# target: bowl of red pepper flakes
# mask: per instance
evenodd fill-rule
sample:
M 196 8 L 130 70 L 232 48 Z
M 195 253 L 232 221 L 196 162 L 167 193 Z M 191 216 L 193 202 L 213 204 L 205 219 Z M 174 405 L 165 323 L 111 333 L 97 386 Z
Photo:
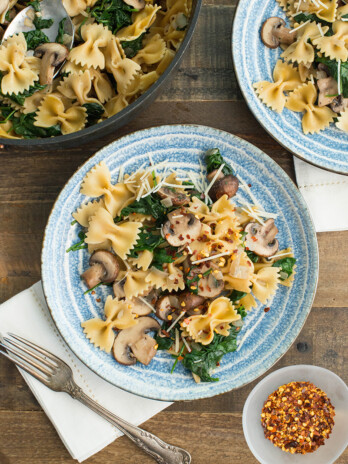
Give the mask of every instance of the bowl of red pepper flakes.
M 334 423 L 335 409 L 326 393 L 310 382 L 293 382 L 280 386 L 277 390 L 270 394 L 264 404 L 261 415 L 261 423 L 264 430 L 264 435 L 268 439 L 276 446 L 287 452 L 304 454 L 313 452 L 319 448 L 331 434 Z
M 297 365 L 283 368 L 271 373 L 256 385 L 249 395 L 243 409 L 243 429 L 245 438 L 251 451 L 261 464 L 333 464 L 343 452 L 348 444 L 348 388 L 344 381 L 334 373 L 321 367 L 306 365 Z

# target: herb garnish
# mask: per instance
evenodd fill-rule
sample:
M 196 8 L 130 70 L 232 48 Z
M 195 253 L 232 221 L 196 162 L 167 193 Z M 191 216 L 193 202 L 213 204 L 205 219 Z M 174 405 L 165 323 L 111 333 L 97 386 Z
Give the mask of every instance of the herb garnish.
M 288 257 L 281 259 L 273 263 L 272 267 L 280 267 L 281 271 L 280 272 L 285 274 L 284 276 L 280 275 L 280 280 L 284 281 L 285 280 L 289 277 L 290 277 L 293 272 L 293 268 L 296 262 L 296 259 L 292 257 Z
M 214 148 L 207 151 L 205 156 L 205 160 L 207 168 L 207 172 L 209 173 L 217 169 L 223 164 L 225 164 L 221 172 L 225 175 L 234 175 L 234 171 L 230 165 L 224 160 L 218 148 Z
M 85 240 L 86 236 L 85 232 L 81 231 L 77 234 L 80 239 L 81 240 L 70 247 L 66 250 L 67 253 L 71 251 L 76 251 L 78 250 L 87 248 L 87 246 L 89 245 L 85 244 Z

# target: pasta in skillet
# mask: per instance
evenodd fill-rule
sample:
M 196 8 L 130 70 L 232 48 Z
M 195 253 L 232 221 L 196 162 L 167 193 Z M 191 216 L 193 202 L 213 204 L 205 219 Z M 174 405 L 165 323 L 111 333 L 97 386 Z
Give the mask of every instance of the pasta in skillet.
M 305 134 L 317 133 L 329 127 L 334 122 L 338 129 L 347 132 L 347 125 L 344 121 L 348 104 L 348 7 L 340 0 L 324 0 L 319 2 L 311 0 L 292 0 L 288 1 L 276 0 L 289 18 L 290 28 L 282 18 L 276 17 L 268 18 L 263 24 L 261 31 L 261 39 L 266 46 L 273 49 L 280 46 L 283 50 L 274 69 L 274 83 L 265 81 L 254 83 L 255 91 L 263 103 L 280 113 L 286 108 L 303 114 L 302 121 L 302 129 Z M 291 77 L 279 75 L 279 70 L 291 63 L 293 71 L 299 78 L 299 84 L 292 87 L 286 84 Z
M 240 182 L 243 188 L 250 188 L 237 178 L 232 167 L 223 159 L 218 149 L 211 149 L 206 153 L 207 181 L 202 172 L 184 171 L 167 161 L 144 168 L 145 164 L 135 172 L 126 175 L 120 168 L 117 183 L 113 183 L 109 169 L 103 161 L 91 169 L 82 181 L 80 192 L 88 198 L 73 214 L 75 221 L 83 228 L 78 235 L 82 240 L 67 251 L 89 247 L 89 267 L 82 272 L 82 281 L 88 288 L 85 292 L 94 294 L 99 286 L 112 285 L 113 296 L 109 295 L 105 301 L 103 317 L 90 319 L 81 324 L 87 338 L 97 347 L 113 354 L 117 361 L 129 366 L 138 361 L 147 365 L 160 349 L 167 349 L 192 372 L 196 381 L 214 381 L 209 368 L 196 365 L 189 360 L 199 350 L 214 350 L 217 345 L 228 346 L 227 353 L 237 349 L 237 336 L 248 311 L 270 303 L 280 285 L 291 286 L 296 262 L 290 247 L 280 251 L 274 214 L 266 212 L 259 206 L 234 198 Z M 297 86 L 298 76 L 291 65 L 285 65 Z M 147 333 L 152 330 L 157 332 L 155 339 Z
M 192 8 L 192 0 L 166 0 L 162 1 L 134 0 L 63 0 L 64 5 L 74 25 L 74 47 L 69 51 L 66 45 L 71 43 L 64 20 L 59 23 L 56 40 L 52 44 L 44 31 L 54 25 L 53 19 L 42 17 L 40 1 L 10 0 L 7 9 L 0 15 L 0 39 L 10 21 L 24 8 L 31 4 L 25 23 L 33 29 L 10 37 L 0 45 L 0 124 L 3 125 L 0 136 L 6 138 L 27 138 L 50 137 L 72 133 L 100 122 L 119 113 L 150 88 L 169 66 L 184 38 Z M 58 74 L 54 79 L 54 73 L 59 70 Z M 54 55 L 54 64 L 50 64 Z

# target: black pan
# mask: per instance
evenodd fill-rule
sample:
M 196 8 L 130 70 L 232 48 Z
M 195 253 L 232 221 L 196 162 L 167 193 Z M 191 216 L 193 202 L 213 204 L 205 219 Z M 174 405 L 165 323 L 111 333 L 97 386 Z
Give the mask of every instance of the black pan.
M 53 148 L 58 145 L 61 147 L 73 147 L 86 142 L 94 140 L 107 135 L 128 123 L 151 103 L 158 95 L 162 89 L 164 84 L 169 78 L 173 71 L 178 67 L 191 40 L 197 23 L 201 6 L 203 0 L 193 0 L 192 11 L 187 31 L 183 41 L 173 60 L 167 69 L 149 89 L 134 102 L 117 114 L 100 123 L 74 133 L 50 138 L 24 139 L 8 139 L 0 138 L 0 144 L 7 146 L 20 146 L 28 148 L 34 147 L 47 148 Z

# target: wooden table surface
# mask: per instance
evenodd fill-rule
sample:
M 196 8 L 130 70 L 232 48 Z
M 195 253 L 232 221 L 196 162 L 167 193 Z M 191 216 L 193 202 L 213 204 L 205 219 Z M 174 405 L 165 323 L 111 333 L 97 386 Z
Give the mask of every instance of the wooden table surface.
M 181 66 L 160 98 L 132 123 L 107 138 L 72 149 L 48 151 L 4 148 L 0 153 L 0 302 L 4 301 L 40 279 L 40 255 L 43 232 L 52 204 L 64 184 L 78 167 L 99 148 L 125 134 L 140 129 L 163 124 L 188 123 L 202 124 L 229 131 L 256 145 L 270 156 L 295 180 L 292 156 L 264 131 L 249 111 L 238 88 L 232 65 L 230 41 L 232 22 L 237 0 L 205 0 L 194 38 Z M 303 329 L 288 352 L 271 370 L 294 364 L 312 364 L 331 369 L 347 382 L 348 378 L 347 341 L 346 330 L 348 319 L 348 269 L 347 264 L 348 248 L 348 232 L 318 233 L 320 256 L 320 272 L 318 289 L 312 310 Z M 256 382 L 241 389 L 209 399 L 175 404 L 144 424 L 144 428 L 188 450 L 192 455 L 194 464 L 257 463 L 245 443 L 242 428 L 242 409 L 247 396 Z M 69 464 L 73 462 L 54 429 L 14 366 L 1 357 L 0 362 L 0 464 Z M 87 461 L 88 464 L 129 464 L 154 462 L 123 437 Z M 348 449 L 336 462 L 340 464 L 348 464 Z

